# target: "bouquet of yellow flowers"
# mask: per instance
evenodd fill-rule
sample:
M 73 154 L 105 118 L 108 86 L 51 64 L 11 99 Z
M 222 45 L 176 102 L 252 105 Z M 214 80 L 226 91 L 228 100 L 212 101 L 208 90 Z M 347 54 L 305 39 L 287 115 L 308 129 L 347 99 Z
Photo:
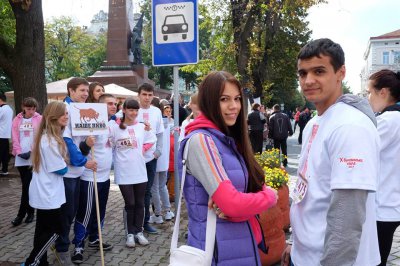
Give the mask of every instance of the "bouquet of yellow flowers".
M 263 169 L 265 174 L 265 184 L 271 187 L 271 188 L 278 189 L 282 186 L 288 183 L 289 175 L 284 168 L 281 167 L 281 155 L 279 149 L 270 149 L 272 150 L 267 150 L 260 154 L 255 155 L 256 160 Z

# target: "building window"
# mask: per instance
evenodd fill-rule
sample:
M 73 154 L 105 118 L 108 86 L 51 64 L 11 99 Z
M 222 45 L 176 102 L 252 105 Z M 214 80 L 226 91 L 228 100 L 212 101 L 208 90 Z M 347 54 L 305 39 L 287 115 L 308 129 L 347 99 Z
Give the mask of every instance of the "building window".
M 400 64 L 400 51 L 395 51 L 393 52 L 394 58 L 394 64 Z
M 383 63 L 384 65 L 388 65 L 389 63 L 389 52 L 383 52 Z

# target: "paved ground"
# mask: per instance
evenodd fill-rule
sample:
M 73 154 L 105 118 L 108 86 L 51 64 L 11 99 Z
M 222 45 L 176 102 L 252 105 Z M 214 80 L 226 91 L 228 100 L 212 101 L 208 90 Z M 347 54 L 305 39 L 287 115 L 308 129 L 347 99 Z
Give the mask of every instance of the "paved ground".
M 105 265 L 168 265 L 168 256 L 173 224 L 172 222 L 158 226 L 160 234 L 147 236 L 151 244 L 145 247 L 137 247 L 133 249 L 129 249 L 125 247 L 125 234 L 122 222 L 122 216 L 123 202 L 120 191 L 116 185 L 111 185 L 110 197 L 108 202 L 103 239 L 109 243 L 113 244 L 114 248 L 110 251 L 105 252 Z M 34 228 L 34 222 L 30 224 L 23 224 L 17 227 L 13 227 L 10 222 L 15 216 L 17 212 L 21 190 L 21 183 L 15 169 L 10 169 L 11 174 L 7 177 L 0 177 L 0 266 L 7 265 L 15 265 L 24 261 L 30 252 L 32 247 Z M 289 161 L 288 170 L 292 177 L 290 185 L 295 181 L 295 177 L 300 149 L 300 145 L 297 145 L 297 131 L 296 135 L 288 139 L 288 153 Z M 388 265 L 400 265 L 400 230 L 396 231 L 394 242 Z M 96 251 L 86 249 L 84 253 L 84 262 L 80 265 L 100 265 L 100 254 Z M 180 240 L 184 242 L 184 229 L 187 224 L 183 221 L 181 224 Z M 58 265 L 54 259 L 54 255 L 49 252 L 49 261 L 51 264 Z

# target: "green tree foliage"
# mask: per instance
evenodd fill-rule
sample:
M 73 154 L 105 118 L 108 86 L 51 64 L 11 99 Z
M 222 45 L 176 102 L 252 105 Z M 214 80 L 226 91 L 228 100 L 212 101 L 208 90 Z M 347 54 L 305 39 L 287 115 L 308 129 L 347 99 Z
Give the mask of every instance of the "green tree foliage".
M 105 58 L 106 54 L 106 36 L 102 33 L 97 36 L 90 35 L 83 29 L 74 22 L 71 18 L 63 16 L 55 19 L 45 24 L 45 40 L 46 62 L 46 76 L 48 81 L 54 81 L 74 76 L 80 76 L 84 77 L 92 74 L 98 69 Z
M 0 34 L 4 39 L 5 42 L 11 45 L 15 45 L 16 35 L 15 22 L 15 18 L 13 13 L 11 7 L 8 2 L 4 1 L 0 1 Z M 8 75 L 0 68 L 0 92 L 12 91 L 11 81 Z
M 348 81 L 346 81 L 342 83 L 343 94 L 353 94 L 353 93 L 350 87 L 347 82 Z

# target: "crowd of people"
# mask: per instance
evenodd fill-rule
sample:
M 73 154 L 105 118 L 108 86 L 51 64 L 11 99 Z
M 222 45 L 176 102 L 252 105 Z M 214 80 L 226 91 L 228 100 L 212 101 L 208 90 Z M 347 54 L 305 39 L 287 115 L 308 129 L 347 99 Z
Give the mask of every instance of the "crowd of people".
M 187 169 L 183 190 L 188 216 L 187 241 L 189 246 L 205 250 L 207 214 L 211 208 L 217 215 L 215 242 L 212 257 L 212 265 L 261 265 L 259 252 L 268 251 L 257 215 L 277 204 L 277 192 L 265 184 L 263 171 L 255 160 L 254 152 L 262 152 L 264 125 L 268 124 L 268 137 L 274 139 L 274 146 L 287 155 L 287 139 L 299 124 L 300 134 L 298 141 L 302 146 L 297 173 L 298 177 L 292 194 L 291 217 L 292 234 L 287 247 L 282 255 L 281 265 L 307 266 L 312 265 L 386 265 L 395 230 L 400 224 L 399 160 L 400 144 L 400 73 L 382 69 L 369 77 L 368 99 L 342 93 L 342 83 L 346 73 L 344 53 L 340 45 L 328 39 L 317 39 L 303 46 L 298 56 L 297 65 L 300 87 L 306 99 L 315 105 L 317 113 L 311 118 L 309 108 L 296 109 L 294 130 L 287 115 L 282 113 L 280 105 L 274 105 L 271 114 L 266 118 L 264 106 L 253 103 L 251 112 L 247 117 L 244 107 L 244 94 L 239 81 L 230 73 L 223 71 L 210 72 L 203 80 L 188 104 L 192 114 L 186 118 L 183 106 L 178 115 L 180 122 L 179 170 Z M 122 215 L 126 229 L 126 247 L 133 248 L 136 244 L 148 246 L 149 242 L 143 233 L 155 234 L 158 230 L 152 226 L 174 218 L 166 187 L 170 162 L 171 135 L 174 131 L 171 102 L 154 98 L 154 88 L 146 83 L 138 88 L 138 100 L 131 98 L 124 100 L 117 118 L 117 100 L 113 95 L 105 93 L 102 84 L 95 82 L 89 84 L 84 78 L 73 78 L 68 82 L 65 103 L 51 101 L 39 115 L 37 101 L 31 97 L 24 99 L 21 112 L 13 120 L 3 94 L 0 98 L 0 117 L 2 121 L 0 128 L 1 155 L 12 134 L 12 153 L 22 181 L 22 193 L 19 211 L 12 224 L 17 227 L 26 216 L 25 222 L 32 222 L 36 208 L 37 214 L 33 248 L 24 265 L 47 265 L 46 250 L 55 243 L 59 261 L 65 265 L 82 263 L 86 237 L 89 247 L 100 249 L 96 214 L 94 206 L 93 173 L 97 174 L 101 227 L 104 223 L 110 183 L 110 171 L 114 166 L 115 183 L 119 186 L 125 205 Z M 107 135 L 79 137 L 72 135 L 69 110 L 72 102 L 103 103 L 107 105 L 109 123 Z M 73 255 L 69 254 L 69 233 L 74 222 Z M 2 174 L 6 175 L 8 171 L 2 156 Z M 112 249 L 111 243 L 103 242 L 102 250 Z M 151 215 L 152 202 L 155 207 Z M 186 160 L 182 160 L 185 151 Z

